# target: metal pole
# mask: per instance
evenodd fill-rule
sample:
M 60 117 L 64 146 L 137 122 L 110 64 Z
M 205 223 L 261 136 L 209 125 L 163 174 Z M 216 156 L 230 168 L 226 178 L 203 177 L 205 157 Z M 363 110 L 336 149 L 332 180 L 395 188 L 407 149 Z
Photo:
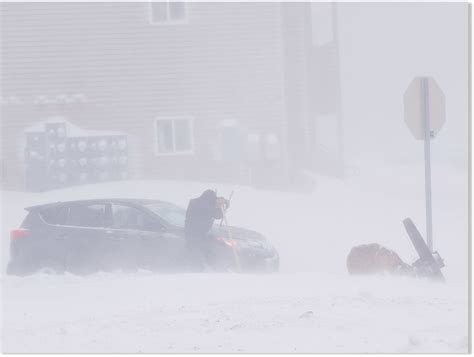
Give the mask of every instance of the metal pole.
M 345 176 L 344 167 L 345 169 L 344 158 L 344 135 L 343 128 L 342 97 L 342 88 L 340 72 L 340 63 L 339 38 L 338 15 L 338 9 L 337 2 L 332 2 L 332 20 L 333 40 L 335 49 L 335 53 L 336 79 L 336 107 L 337 123 L 338 143 L 337 141 L 338 149 L 338 163 L 341 176 Z
M 424 77 L 421 80 L 422 113 L 424 129 L 424 145 L 425 167 L 425 189 L 426 211 L 426 221 L 427 243 L 429 250 L 433 252 L 432 220 L 432 210 L 431 187 L 431 168 L 430 145 L 431 138 L 429 104 L 429 91 L 428 78 Z

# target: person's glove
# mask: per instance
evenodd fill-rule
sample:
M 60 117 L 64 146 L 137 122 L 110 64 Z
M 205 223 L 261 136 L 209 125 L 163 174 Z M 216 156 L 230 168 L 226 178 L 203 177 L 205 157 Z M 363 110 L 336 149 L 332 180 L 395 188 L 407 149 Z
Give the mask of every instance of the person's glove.
M 216 202 L 216 207 L 220 209 L 226 210 L 228 209 L 230 205 L 229 201 L 222 197 L 217 197 Z

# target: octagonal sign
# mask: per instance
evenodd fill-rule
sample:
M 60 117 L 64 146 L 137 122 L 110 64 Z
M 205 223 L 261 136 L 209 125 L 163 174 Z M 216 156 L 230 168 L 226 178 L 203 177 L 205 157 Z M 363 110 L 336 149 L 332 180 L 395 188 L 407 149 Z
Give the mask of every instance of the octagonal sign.
M 408 87 L 404 95 L 404 120 L 410 130 L 416 139 L 423 140 L 425 132 L 424 129 L 424 104 L 426 99 L 426 113 L 429 119 L 431 137 L 434 138 L 445 123 L 445 98 L 444 94 L 434 79 L 430 77 L 415 77 Z M 423 80 L 425 84 L 423 87 Z

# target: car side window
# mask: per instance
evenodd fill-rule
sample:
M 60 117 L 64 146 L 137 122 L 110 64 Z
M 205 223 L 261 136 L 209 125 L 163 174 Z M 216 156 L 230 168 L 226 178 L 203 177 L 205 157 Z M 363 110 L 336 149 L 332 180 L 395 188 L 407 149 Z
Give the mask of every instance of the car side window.
M 117 204 L 112 204 L 112 228 L 121 229 L 139 230 L 146 231 L 157 231 L 157 227 L 158 229 L 160 225 L 142 212 L 136 208 L 130 206 Z
M 84 227 L 105 227 L 105 204 L 93 204 L 91 205 L 74 205 L 69 208 L 69 213 L 67 223 L 68 225 Z

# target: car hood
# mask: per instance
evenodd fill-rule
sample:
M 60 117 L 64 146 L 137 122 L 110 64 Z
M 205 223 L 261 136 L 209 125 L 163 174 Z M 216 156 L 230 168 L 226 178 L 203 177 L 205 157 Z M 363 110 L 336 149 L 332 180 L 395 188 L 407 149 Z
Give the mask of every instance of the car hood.
M 238 245 L 244 245 L 250 247 L 270 249 L 272 248 L 266 238 L 261 234 L 257 232 L 247 229 L 238 227 L 228 226 L 230 227 L 222 226 L 214 226 L 210 233 L 215 237 L 230 238 L 236 241 Z
M 229 232 L 233 239 L 240 240 L 261 240 L 266 241 L 265 237 L 261 234 L 257 232 L 247 229 L 238 227 L 228 226 L 219 226 L 215 225 L 212 229 L 210 233 L 214 235 L 229 238 Z

